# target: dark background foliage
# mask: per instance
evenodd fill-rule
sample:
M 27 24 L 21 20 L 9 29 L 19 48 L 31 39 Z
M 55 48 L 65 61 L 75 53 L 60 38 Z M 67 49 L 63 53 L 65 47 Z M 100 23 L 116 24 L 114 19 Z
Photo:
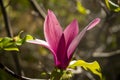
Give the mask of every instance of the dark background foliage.
M 84 28 L 90 21 L 97 17 L 101 18 L 101 22 L 93 29 L 86 34 L 80 43 L 80 44 L 76 50 L 74 55 L 74 59 L 82 59 L 86 61 L 90 62 L 95 60 L 99 62 L 102 69 L 103 77 L 104 75 L 105 80 L 119 80 L 120 72 L 120 20 L 120 14 L 119 12 L 115 12 L 107 8 L 106 3 L 105 5 L 105 0 L 34 0 L 37 4 L 39 7 L 40 11 L 33 5 L 31 1 L 34 1 L 32 0 L 2 0 L 4 4 L 11 25 L 11 29 L 14 36 L 16 36 L 19 32 L 23 30 L 22 36 L 29 34 L 35 37 L 36 38 L 44 39 L 43 28 L 44 19 L 45 15 L 46 14 L 48 9 L 52 10 L 56 15 L 62 27 L 65 28 L 73 19 L 77 19 L 79 23 L 79 28 L 80 30 Z M 26 43 L 25 44 L 19 47 L 20 48 L 20 52 L 13 52 L 1 51 L 0 54 L 0 62 L 2 63 L 17 74 L 32 78 L 46 78 L 46 79 L 50 76 L 44 73 L 47 72 L 51 72 L 53 69 L 54 63 L 52 55 L 48 50 L 40 46 Z M 84 71 L 81 73 L 75 74 L 72 79 L 73 80 L 94 80 L 98 78 L 98 77 L 88 72 Z M 2 11 L 2 8 L 0 8 L 0 37 L 4 37 L 8 36 L 7 34 Z M 14 78 L 1 69 L 0 70 L 0 80 L 16 80 L 18 79 Z M 17 55 L 18 60 L 19 64 L 16 64 L 17 61 L 12 57 L 15 56 Z M 120 5 L 119 0 L 115 0 L 116 4 Z M 79 5 L 82 4 L 82 6 Z

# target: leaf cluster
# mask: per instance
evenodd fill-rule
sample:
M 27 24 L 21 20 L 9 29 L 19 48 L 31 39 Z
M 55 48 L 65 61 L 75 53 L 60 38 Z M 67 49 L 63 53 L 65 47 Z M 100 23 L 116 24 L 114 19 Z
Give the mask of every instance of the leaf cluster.
M 8 37 L 0 38 L 0 52 L 1 50 L 10 51 L 19 51 L 19 46 L 20 46 L 26 42 L 28 40 L 32 40 L 34 38 L 30 35 L 27 35 L 23 38 L 20 37 L 21 33 L 16 36 L 12 38 Z

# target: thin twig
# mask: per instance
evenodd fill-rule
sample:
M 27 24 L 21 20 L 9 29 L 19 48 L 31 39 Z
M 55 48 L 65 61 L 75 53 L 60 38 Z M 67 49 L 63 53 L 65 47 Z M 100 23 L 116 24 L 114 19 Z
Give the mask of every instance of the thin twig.
M 5 8 L 3 4 L 3 0 L 0 0 L 1 9 L 3 14 L 5 25 L 7 33 L 7 34 L 9 37 L 13 37 L 13 34 L 11 28 L 10 22 L 7 14 Z
M 7 4 L 6 6 L 5 4 L 5 8 L 6 8 L 10 5 L 12 0 L 9 0 Z
M 36 1 L 37 0 L 29 0 L 33 7 L 39 14 L 44 20 L 46 16 L 46 14 Z
M 15 78 L 22 80 L 46 80 L 44 79 L 34 79 L 22 76 L 20 76 L 16 74 L 8 68 L 2 64 L 0 62 L 0 69 L 4 70 L 6 72 Z
M 13 33 L 12 33 L 10 21 L 6 11 L 6 9 L 3 3 L 3 0 L 0 0 L 1 11 L 2 11 L 3 16 L 5 24 L 5 27 L 8 37 L 12 37 L 11 38 L 13 37 Z M 12 56 L 14 60 L 17 71 L 18 74 L 21 75 L 21 70 L 19 62 L 17 53 L 15 51 L 14 53 L 13 51 Z
M 96 0 L 99 4 L 101 7 L 102 8 L 103 8 L 104 12 L 105 10 L 106 15 L 110 15 L 110 11 L 109 11 L 104 3 L 100 0 Z
M 107 52 L 97 52 L 97 51 L 93 53 L 93 57 L 103 57 L 101 58 L 106 57 L 110 57 L 115 55 L 119 55 L 120 54 L 120 50 L 115 50 L 117 51 Z

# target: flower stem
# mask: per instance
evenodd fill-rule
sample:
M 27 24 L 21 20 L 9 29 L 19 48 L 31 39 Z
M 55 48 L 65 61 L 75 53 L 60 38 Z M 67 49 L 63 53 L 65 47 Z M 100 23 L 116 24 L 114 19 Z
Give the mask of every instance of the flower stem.
M 72 76 L 71 72 L 66 70 L 55 68 L 52 73 L 50 79 L 51 80 L 69 80 Z

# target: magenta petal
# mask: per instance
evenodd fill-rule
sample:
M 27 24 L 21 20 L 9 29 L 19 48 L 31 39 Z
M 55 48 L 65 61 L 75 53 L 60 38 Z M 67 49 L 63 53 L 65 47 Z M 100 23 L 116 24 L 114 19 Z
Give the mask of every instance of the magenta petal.
M 38 39 L 34 39 L 36 40 L 29 40 L 27 41 L 28 43 L 37 44 L 42 46 L 48 49 L 55 55 L 54 53 L 55 53 L 53 50 L 46 41 Z
M 90 24 L 89 22 L 87 30 L 89 30 L 96 26 L 100 21 L 100 18 L 98 18 L 94 19 Z
M 78 33 L 79 31 L 78 24 L 77 20 L 73 20 L 67 27 L 64 31 L 65 39 L 67 45 L 68 47 L 71 42 L 75 37 Z
M 48 43 L 55 52 L 56 52 L 59 41 L 62 34 L 62 29 L 56 17 L 52 11 L 48 10 L 48 14 L 46 18 L 45 19 L 44 26 L 44 30 L 45 38 Z
M 78 45 L 80 41 L 86 32 L 86 31 L 91 29 L 99 23 L 100 19 L 98 18 L 95 19 L 87 26 L 80 32 L 78 36 L 75 37 L 75 38 L 71 43 L 69 47 L 67 52 L 68 54 L 68 58 L 71 57 L 74 51 Z
M 34 39 L 36 40 L 29 40 L 26 42 L 30 43 L 37 44 L 45 47 L 51 50 L 49 45 L 46 41 L 38 39 Z
M 54 57 L 54 60 L 57 61 L 57 58 L 55 53 L 46 41 L 38 39 L 34 39 L 36 40 L 29 40 L 27 41 L 28 43 L 37 44 L 42 46 L 45 47 L 51 51 Z
M 67 67 L 68 59 L 67 57 L 66 44 L 64 36 L 64 34 L 62 34 L 58 47 L 56 55 L 57 57 L 57 61 L 56 66 L 63 69 Z

